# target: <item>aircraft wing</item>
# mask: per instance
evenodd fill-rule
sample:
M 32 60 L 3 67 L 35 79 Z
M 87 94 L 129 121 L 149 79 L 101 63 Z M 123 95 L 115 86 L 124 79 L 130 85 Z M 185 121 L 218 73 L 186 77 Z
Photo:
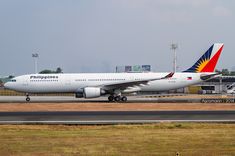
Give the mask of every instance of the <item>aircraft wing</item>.
M 148 79 L 142 80 L 136 80 L 121 82 L 113 83 L 109 84 L 105 84 L 102 86 L 100 87 L 103 89 L 109 91 L 109 90 L 113 90 L 118 89 L 123 90 L 129 87 L 143 86 L 147 85 L 150 81 L 154 81 L 159 80 L 171 78 L 174 74 L 172 71 L 171 73 L 170 73 L 167 75 L 163 77 L 159 78 Z

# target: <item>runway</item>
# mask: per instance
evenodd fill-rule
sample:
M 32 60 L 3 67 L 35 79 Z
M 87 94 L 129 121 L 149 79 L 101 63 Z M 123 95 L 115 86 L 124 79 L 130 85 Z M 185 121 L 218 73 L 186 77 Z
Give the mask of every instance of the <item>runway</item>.
M 202 96 L 198 95 L 195 97 L 190 97 L 190 95 L 184 94 L 159 94 L 161 95 L 143 96 L 128 96 L 128 100 L 127 103 L 132 103 L 141 102 L 150 103 L 155 102 L 162 103 L 214 103 L 215 100 L 219 102 L 230 103 L 235 103 L 235 97 L 230 95 L 225 99 L 217 96 L 213 95 Z M 52 102 L 63 103 L 72 102 L 76 103 L 97 102 L 105 103 L 109 101 L 108 100 L 107 97 L 101 97 L 92 99 L 76 98 L 72 96 L 31 96 L 31 101 L 27 103 L 48 103 Z M 3 103 L 25 103 L 25 96 L 0 96 L 0 104 Z M 208 99 L 208 98 L 213 100 L 212 101 L 204 102 L 206 101 L 203 102 L 203 99 Z M 224 100 L 220 101 L 218 101 L 222 99 Z
M 62 112 L 0 112 L 0 124 L 88 124 L 86 125 L 93 124 L 121 124 L 126 123 L 130 124 L 135 123 L 147 123 L 170 122 L 235 122 L 235 111 L 89 111 L 83 112 L 75 111 L 73 112 L 66 111 Z
M 108 102 L 108 97 L 100 97 L 92 99 L 76 98 L 72 96 L 31 96 L 31 101 L 28 103 L 51 103 L 49 102 L 66 103 L 71 102 L 78 103 L 95 102 L 99 102 L 104 103 Z M 190 99 L 190 100 L 186 98 L 178 99 L 161 99 L 157 96 L 153 98 L 147 98 L 144 96 L 128 96 L 128 103 L 143 102 L 147 102 L 145 103 L 152 102 L 170 102 L 174 103 L 189 102 L 200 102 L 200 99 Z M 25 96 L 0 96 L 0 103 L 26 103 Z

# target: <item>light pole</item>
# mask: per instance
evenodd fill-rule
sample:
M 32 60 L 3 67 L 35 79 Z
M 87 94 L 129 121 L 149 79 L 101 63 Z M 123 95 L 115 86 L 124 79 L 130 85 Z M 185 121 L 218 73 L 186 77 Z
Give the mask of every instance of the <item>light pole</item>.
M 39 54 L 37 53 L 33 53 L 35 54 L 32 54 L 33 59 L 34 57 L 35 65 L 35 73 L 39 73 L 38 72 L 37 69 L 38 71 L 37 67 L 38 69 L 37 64 L 37 59 L 39 58 Z
M 178 48 L 178 44 L 174 43 L 173 43 L 169 46 L 171 47 L 171 51 L 172 49 L 174 53 L 173 66 L 173 72 L 176 72 L 177 68 L 177 58 L 176 49 Z

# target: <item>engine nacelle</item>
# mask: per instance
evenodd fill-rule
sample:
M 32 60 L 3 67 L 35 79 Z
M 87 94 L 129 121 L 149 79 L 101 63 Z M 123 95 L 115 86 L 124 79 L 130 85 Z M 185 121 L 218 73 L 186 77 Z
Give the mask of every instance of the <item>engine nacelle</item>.
M 83 98 L 84 96 L 83 89 L 79 89 L 81 88 L 77 89 L 76 94 L 75 92 L 75 97 L 78 98 Z
M 77 98 L 83 98 L 84 97 L 83 93 L 77 92 L 75 94 L 76 99 Z
M 95 87 L 86 87 L 85 89 L 84 87 L 83 94 L 85 98 L 96 98 L 101 96 L 102 95 L 102 91 L 101 88 Z

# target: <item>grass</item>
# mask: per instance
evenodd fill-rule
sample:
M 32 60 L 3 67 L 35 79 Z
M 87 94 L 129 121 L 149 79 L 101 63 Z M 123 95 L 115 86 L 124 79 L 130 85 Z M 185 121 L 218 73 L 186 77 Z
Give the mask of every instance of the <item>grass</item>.
M 82 155 L 139 155 L 158 155 L 162 156 L 166 155 L 173 156 L 178 152 L 184 156 L 199 156 L 203 155 L 207 156 L 229 156 L 235 155 L 235 124 L 219 124 L 185 123 L 162 123 L 158 124 L 136 125 L 119 125 L 97 126 L 76 126 L 54 125 L 0 125 L 0 156 L 6 156 L 10 155 L 19 156 L 45 156 L 50 155 L 54 156 L 67 155 L 73 156 Z
M 18 92 L 12 90 L 4 89 L 0 89 L 0 95 L 3 96 L 23 96 L 26 94 Z
M 21 92 L 19 92 L 7 89 L 1 89 L 0 87 L 0 96 L 25 96 L 25 93 Z M 70 93 L 54 93 L 48 94 L 40 93 L 36 94 L 32 93 L 29 95 L 34 96 L 74 96 L 74 94 Z

